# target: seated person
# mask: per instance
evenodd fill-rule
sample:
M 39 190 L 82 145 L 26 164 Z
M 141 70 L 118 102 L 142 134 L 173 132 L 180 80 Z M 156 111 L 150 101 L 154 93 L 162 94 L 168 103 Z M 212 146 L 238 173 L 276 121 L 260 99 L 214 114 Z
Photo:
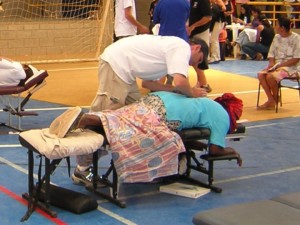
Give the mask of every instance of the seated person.
M 87 113 L 79 121 L 79 128 L 85 128 L 91 126 L 104 127 L 103 131 L 112 151 L 112 156 L 118 175 L 127 182 L 150 181 L 155 178 L 178 173 L 178 154 L 185 151 L 181 140 L 175 131 L 191 128 L 209 128 L 211 133 L 208 143 L 208 154 L 215 156 L 221 156 L 234 154 L 239 155 L 234 149 L 225 146 L 225 138 L 228 133 L 233 132 L 236 128 L 236 120 L 240 118 L 243 106 L 242 101 L 231 94 L 225 94 L 214 101 L 208 98 L 190 98 L 180 94 L 168 92 L 154 92 L 142 98 L 139 102 L 114 110 L 106 110 L 101 112 Z M 91 181 L 92 175 L 90 168 L 92 164 L 92 157 L 90 157 L 89 164 L 86 164 L 86 168 L 77 166 L 72 178 L 75 183 L 87 184 Z M 134 175 L 138 175 L 142 180 L 135 179 Z M 240 167 L 243 161 L 239 159 L 238 163 Z M 155 168 L 151 168 L 150 164 L 155 164 Z M 163 173 L 168 170 L 172 170 L 167 174 Z M 162 168 L 163 172 L 158 169 Z M 142 173 L 146 171 L 146 175 Z
M 270 22 L 266 17 L 265 15 L 260 15 L 259 17 L 259 21 L 260 25 L 256 28 L 257 32 L 256 37 L 256 41 L 254 42 L 249 42 L 245 44 L 241 47 L 242 51 L 246 54 L 249 55 L 252 60 L 260 60 L 261 58 L 266 59 L 271 44 L 274 37 L 275 33 L 273 26 L 271 26 Z
M 263 70 L 258 72 L 258 77 L 259 81 L 267 96 L 267 101 L 262 105 L 258 106 L 258 110 L 263 110 L 274 109 L 278 101 L 277 97 L 278 95 L 278 82 L 285 77 L 290 76 L 297 72 L 300 66 L 300 44 L 300 36 L 297 34 L 291 31 L 291 22 L 289 18 L 282 17 L 278 18 L 275 29 L 276 33 L 271 44 L 268 55 L 269 62 L 268 67 Z
M 245 25 L 245 29 L 239 33 L 237 38 L 232 44 L 234 47 L 237 43 L 239 45 L 241 49 L 240 53 L 241 55 L 241 59 L 243 59 L 243 60 L 247 58 L 245 52 L 243 52 L 242 46 L 250 42 L 255 42 L 256 38 L 257 31 L 256 29 L 259 24 L 259 19 L 258 19 L 261 14 L 261 13 L 260 9 L 256 7 L 252 7 L 251 10 L 251 14 L 253 18 L 251 22 L 251 23 Z
M 27 65 L 19 63 L 3 57 L 0 57 L 0 86 L 23 86 L 27 79 L 28 79 L 33 75 L 33 71 L 31 67 Z

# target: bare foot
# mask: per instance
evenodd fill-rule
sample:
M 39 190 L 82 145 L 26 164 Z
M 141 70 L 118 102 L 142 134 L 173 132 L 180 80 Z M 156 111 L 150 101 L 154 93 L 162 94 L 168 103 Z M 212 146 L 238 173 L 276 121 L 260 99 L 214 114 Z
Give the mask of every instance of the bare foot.
M 265 102 L 264 104 L 257 107 L 258 110 L 274 110 L 275 106 L 275 103 L 273 102 Z
M 234 149 L 230 147 L 221 148 L 219 147 L 215 147 L 211 146 L 209 150 L 209 154 L 212 156 L 219 156 L 232 155 L 236 155 L 238 159 L 237 158 L 237 163 L 241 168 L 242 164 L 242 158 L 241 158 L 239 153 Z

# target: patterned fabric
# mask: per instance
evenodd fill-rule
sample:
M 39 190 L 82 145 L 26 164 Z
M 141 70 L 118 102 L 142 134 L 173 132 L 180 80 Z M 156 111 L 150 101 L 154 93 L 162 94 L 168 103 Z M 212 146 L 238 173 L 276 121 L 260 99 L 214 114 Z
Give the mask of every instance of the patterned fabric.
M 101 119 L 108 141 L 109 141 L 116 170 L 121 182 L 126 182 L 130 183 L 137 182 L 149 182 L 156 178 L 177 174 L 178 170 L 178 154 L 185 151 L 184 146 L 178 134 L 169 130 L 165 123 L 162 122 L 156 113 L 142 102 L 126 106 L 116 111 L 107 111 L 95 113 Z
M 142 97 L 140 101 L 142 102 L 148 107 L 154 110 L 155 113 L 159 116 L 161 121 L 165 123 L 169 129 L 174 131 L 178 130 L 179 127 L 181 123 L 181 121 L 167 121 L 166 116 L 166 110 L 163 102 L 160 97 L 154 95 L 150 96 L 152 95 L 148 96 Z

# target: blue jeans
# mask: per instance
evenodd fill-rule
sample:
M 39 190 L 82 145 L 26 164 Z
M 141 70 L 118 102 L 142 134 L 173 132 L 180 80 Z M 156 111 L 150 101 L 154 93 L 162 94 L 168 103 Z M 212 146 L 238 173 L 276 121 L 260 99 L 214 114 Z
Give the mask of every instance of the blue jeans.
M 266 46 L 260 43 L 253 42 L 249 42 L 242 46 L 242 49 L 244 53 L 249 55 L 252 59 L 255 59 L 257 53 L 261 53 L 264 57 L 265 59 L 267 55 L 269 50 L 269 46 Z

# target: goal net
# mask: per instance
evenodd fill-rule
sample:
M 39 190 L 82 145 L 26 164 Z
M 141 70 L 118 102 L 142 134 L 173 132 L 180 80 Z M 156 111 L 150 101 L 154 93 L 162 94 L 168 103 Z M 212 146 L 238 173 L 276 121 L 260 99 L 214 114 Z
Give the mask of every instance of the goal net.
M 112 43 L 113 37 L 114 5 L 113 0 L 0 0 L 0 55 L 16 60 L 28 63 L 50 62 L 87 61 L 96 60 L 106 46 Z

